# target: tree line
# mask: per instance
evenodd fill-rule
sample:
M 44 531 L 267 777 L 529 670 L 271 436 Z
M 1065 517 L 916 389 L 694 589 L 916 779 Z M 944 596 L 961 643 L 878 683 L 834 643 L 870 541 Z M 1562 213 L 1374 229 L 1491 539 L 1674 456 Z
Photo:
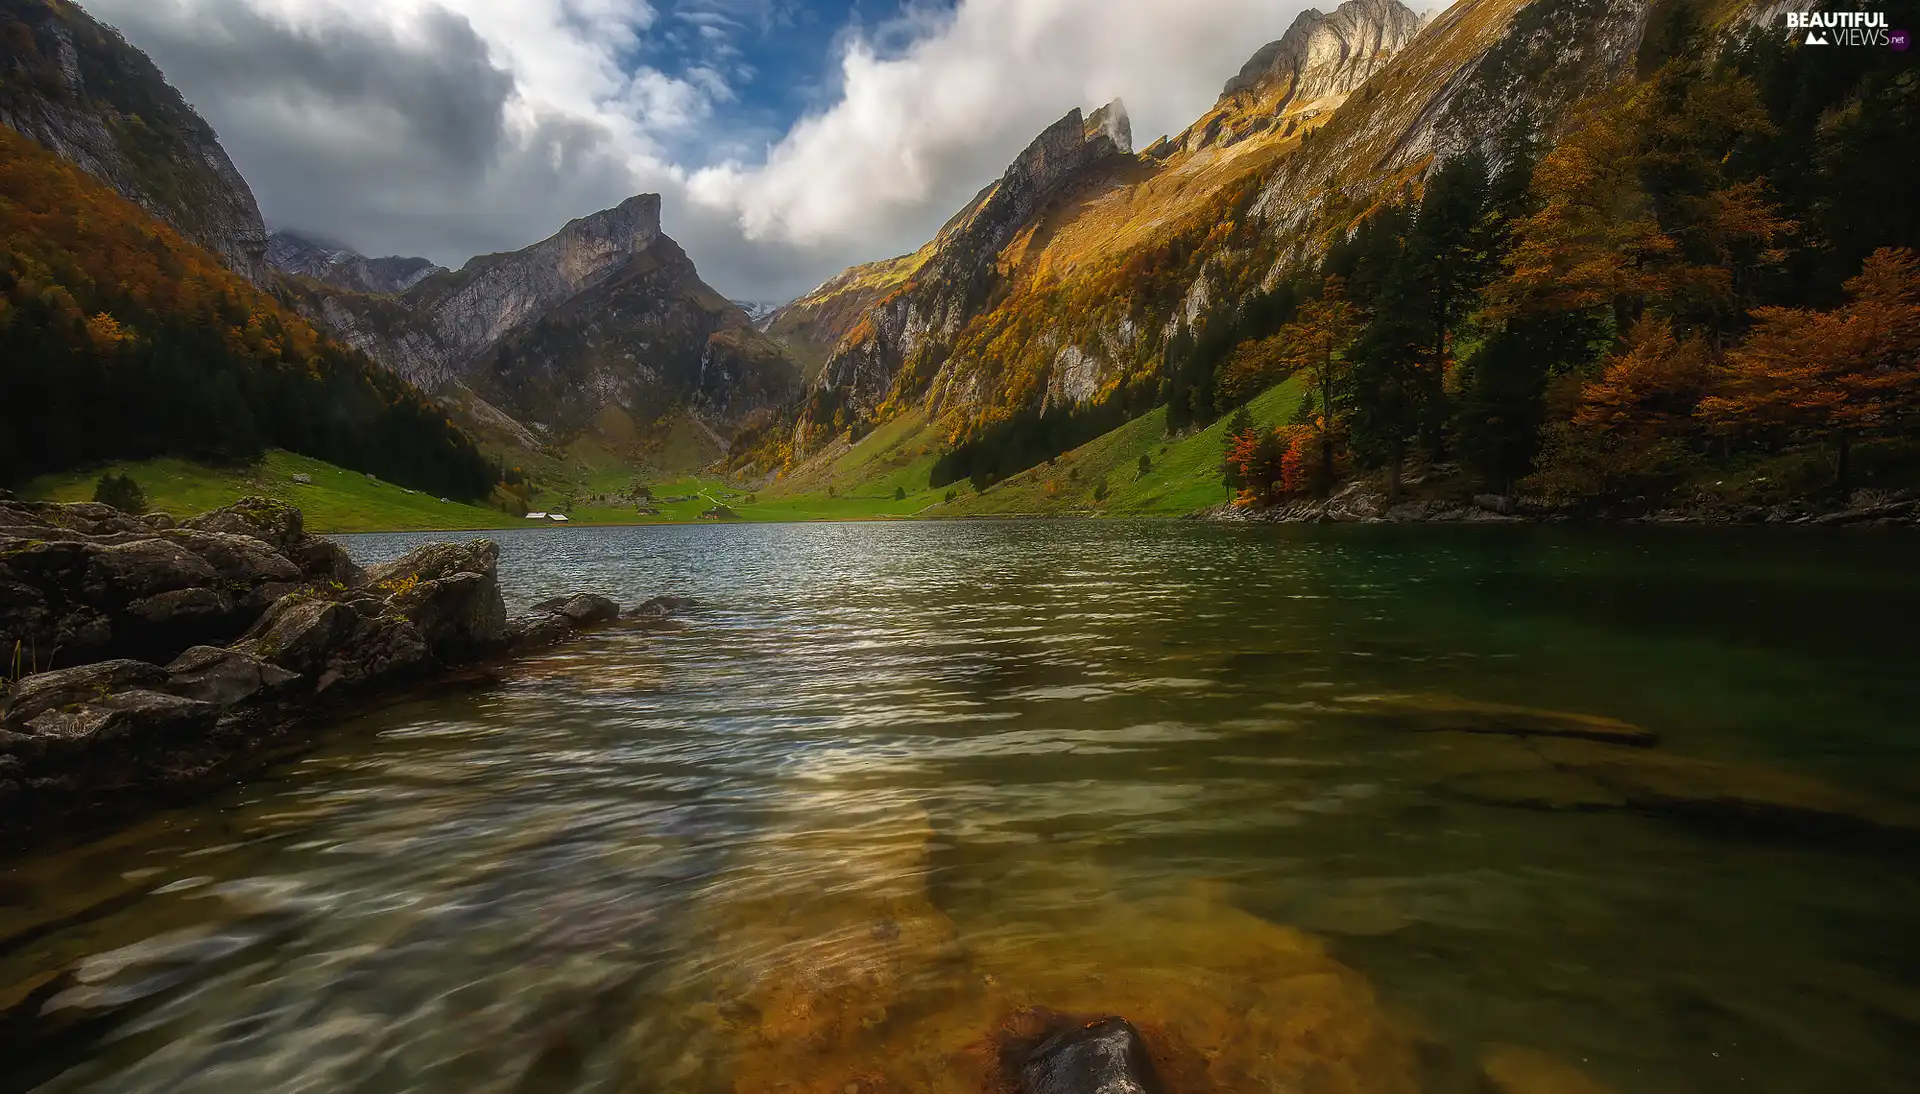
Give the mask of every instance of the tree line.
M 1249 504 L 1326 491 L 1345 472 L 1376 472 L 1394 496 L 1408 464 L 1456 463 L 1490 491 L 1524 489 L 1564 502 L 1661 497 L 1702 468 L 1814 448 L 1830 468 L 1829 485 L 1843 494 L 1858 481 L 1852 453 L 1865 443 L 1904 475 L 1920 460 L 1920 236 L 1910 195 L 1920 191 L 1916 158 L 1893 151 L 1920 118 L 1920 87 L 1898 53 L 1799 49 L 1766 32 L 1713 60 L 1682 6 L 1664 29 L 1666 63 L 1650 76 L 1589 101 L 1553 147 L 1541 152 L 1524 126 L 1505 136 L 1493 160 L 1465 154 L 1435 166 L 1418 195 L 1409 191 L 1367 217 L 1288 287 L 1293 314 L 1272 333 L 1238 341 L 1211 370 L 1210 406 L 1189 394 L 1191 417 L 1223 412 L 1285 376 L 1302 374 L 1307 395 L 1290 421 L 1262 426 L 1241 414 L 1229 429 L 1228 474 Z
M 441 495 L 470 499 L 487 495 L 499 476 L 470 438 L 416 388 L 368 359 L 322 336 L 201 250 L 93 178 L 10 129 L 0 126 L 0 392 L 0 480 L 19 481 L 41 473 L 113 459 L 176 455 L 214 462 L 254 461 L 269 447 L 281 447 Z

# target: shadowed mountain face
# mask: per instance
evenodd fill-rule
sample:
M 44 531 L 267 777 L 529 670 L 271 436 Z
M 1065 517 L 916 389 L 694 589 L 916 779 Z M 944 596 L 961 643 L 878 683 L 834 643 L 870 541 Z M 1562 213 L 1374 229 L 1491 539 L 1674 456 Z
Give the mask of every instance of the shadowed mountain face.
M 0 0 L 0 122 L 59 154 L 221 259 L 248 280 L 264 285 L 271 273 L 265 262 L 267 235 L 253 194 L 220 145 L 211 127 L 198 116 L 143 53 L 68 0 Z
M 757 410 L 786 401 L 798 390 L 799 372 L 777 345 L 756 329 L 746 311 L 702 283 L 691 261 L 661 229 L 659 195 L 645 194 L 568 224 L 553 236 L 518 252 L 482 256 L 453 272 L 413 259 L 370 259 L 292 238 L 273 255 L 299 308 L 346 340 L 424 387 L 453 394 L 455 406 L 527 445 L 569 439 L 613 411 L 640 427 L 681 409 L 714 428 L 729 429 Z

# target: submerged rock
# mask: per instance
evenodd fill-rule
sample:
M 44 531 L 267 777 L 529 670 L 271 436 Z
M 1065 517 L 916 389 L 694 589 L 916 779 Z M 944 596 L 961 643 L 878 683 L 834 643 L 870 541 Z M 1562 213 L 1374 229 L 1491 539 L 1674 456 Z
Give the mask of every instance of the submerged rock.
M 1612 1089 L 1596 1081 L 1577 1069 L 1544 1052 L 1512 1045 L 1493 1045 L 1482 1054 L 1480 1062 L 1483 1078 L 1493 1094 L 1616 1094 Z
M 1411 731 L 1484 733 L 1521 737 L 1559 737 L 1584 739 L 1637 746 L 1651 746 L 1660 740 L 1656 732 L 1607 716 L 1478 701 L 1447 695 L 1364 695 L 1340 699 L 1343 707 Z
M 1450 733 L 1435 735 L 1436 751 L 1421 760 L 1438 774 L 1441 787 L 1460 796 L 1491 804 L 1558 810 L 1618 810 L 1668 817 L 1735 834 L 1805 836 L 1839 835 L 1872 840 L 1920 843 L 1920 811 L 1877 797 L 1840 788 L 1810 776 L 1755 765 L 1675 755 L 1656 749 L 1611 745 L 1589 740 L 1527 740 L 1503 742 Z
M 583 627 L 609 622 L 619 617 L 621 613 L 617 603 L 606 597 L 589 593 L 578 593 L 542 601 L 534 605 L 534 610 L 562 616 L 575 627 Z
M 1149 1054 L 1138 1030 L 1123 1018 L 1111 1017 L 1056 1033 L 1035 1049 L 1020 1069 L 1020 1094 L 1160 1094 Z
M 691 599 L 669 595 L 665 595 L 652 598 L 623 613 L 623 618 L 634 620 L 651 620 L 664 619 L 691 609 L 696 605 Z

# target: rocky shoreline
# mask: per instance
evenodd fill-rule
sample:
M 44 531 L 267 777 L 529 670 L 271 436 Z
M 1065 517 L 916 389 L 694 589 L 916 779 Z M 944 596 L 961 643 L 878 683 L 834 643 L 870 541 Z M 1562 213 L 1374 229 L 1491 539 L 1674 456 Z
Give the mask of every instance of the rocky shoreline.
M 1223 503 L 1194 514 L 1197 519 L 1243 523 L 1582 523 L 1751 526 L 1756 525 L 1788 525 L 1859 528 L 1920 528 L 1920 498 L 1908 492 L 1881 493 L 1861 491 L 1845 504 L 1800 500 L 1773 505 L 1704 503 L 1662 508 L 1632 503 L 1578 508 L 1554 505 L 1530 496 L 1475 494 L 1469 497 L 1411 498 L 1389 505 L 1384 491 L 1369 483 L 1355 481 L 1325 499 L 1296 500 L 1258 509 Z
M 489 540 L 427 544 L 392 562 L 362 570 L 337 543 L 306 534 L 298 508 L 257 497 L 179 523 L 163 513 L 135 517 L 105 505 L 26 502 L 0 496 L 0 825 L 0 851 L 98 829 L 157 806 L 228 783 L 311 741 L 323 723 L 384 694 L 467 667 L 535 651 L 590 628 L 669 615 L 685 602 L 661 597 L 626 612 L 606 597 L 583 592 L 550 600 L 509 618 L 497 577 L 498 546 Z

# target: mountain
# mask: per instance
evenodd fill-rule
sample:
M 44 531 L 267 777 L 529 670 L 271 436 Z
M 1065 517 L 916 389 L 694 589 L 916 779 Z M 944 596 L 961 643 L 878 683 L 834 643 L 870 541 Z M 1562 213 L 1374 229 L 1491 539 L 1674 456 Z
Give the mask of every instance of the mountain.
M 1119 177 L 1135 167 L 1129 121 L 1123 105 L 1116 100 L 1087 117 L 1076 107 L 1036 137 L 998 180 L 985 188 L 945 225 L 914 263 L 910 274 L 865 311 L 828 356 L 815 382 L 816 390 L 862 414 L 871 415 L 883 406 L 903 370 L 915 388 L 932 381 L 962 328 L 986 305 L 1000 278 L 996 270 L 1005 261 L 1018 265 L 1021 256 L 1003 254 L 1010 246 L 1031 244 L 1041 216 L 1055 206 L 1072 183 Z M 891 267 L 836 279 L 830 296 L 842 298 L 868 290 L 876 279 L 900 273 L 905 266 L 897 261 Z M 830 310 L 829 302 L 815 293 L 786 309 Z M 777 316 L 771 330 L 783 325 Z
M 1423 26 L 1396 3 L 1352 0 L 1329 15 L 1311 12 L 1250 61 L 1201 120 L 1135 156 L 1074 154 L 1069 115 L 919 253 L 846 272 L 788 307 L 770 329 L 832 347 L 810 392 L 782 422 L 741 436 L 735 469 L 769 476 L 765 496 L 888 494 L 933 513 L 1164 511 L 1219 503 L 1224 472 L 1236 511 L 1318 519 L 1443 519 L 1516 513 L 1776 522 L 1833 509 L 1836 522 L 1893 513 L 1920 478 L 1920 222 L 1905 195 L 1920 187 L 1920 158 L 1889 154 L 1920 121 L 1920 86 L 1900 51 L 1812 49 L 1779 34 L 1781 3 L 1747 0 L 1461 0 Z M 1891 25 L 1920 21 L 1917 0 L 1889 0 Z
M 252 193 L 208 127 L 144 54 L 68 0 L 0 0 L 0 122 L 60 154 L 202 247 L 220 256 L 232 269 L 257 284 L 265 284 L 267 233 Z
M 0 127 L 0 391 L 0 478 L 10 482 L 103 460 L 177 454 L 220 463 L 245 462 L 276 446 L 441 494 L 465 498 L 485 497 L 496 477 L 474 445 L 422 392 L 360 355 L 326 338 L 203 249 L 70 162 L 8 128 Z
M 389 257 L 369 258 L 344 246 L 282 229 L 270 235 L 265 260 L 271 267 L 284 273 L 310 278 L 332 286 L 354 292 L 387 295 L 404 292 L 429 276 L 448 271 L 424 258 Z
M 1124 396 L 1152 402 L 1173 344 L 1266 288 L 1402 185 L 1417 184 L 1440 158 L 1473 149 L 1498 158 L 1501 134 L 1523 115 L 1552 128 L 1580 98 L 1631 75 L 1649 8 L 1643 0 L 1461 0 L 1428 26 L 1399 0 L 1349 0 L 1329 14 L 1308 10 L 1227 82 L 1217 104 L 1187 130 L 1132 155 L 1119 103 L 1083 120 L 1077 109 L 1052 126 L 916 255 L 851 269 L 776 313 L 768 330 L 804 354 L 831 345 L 778 462 L 804 457 L 844 425 L 886 418 L 912 408 L 951 432 L 1037 410 L 1083 408 Z
M 362 271 L 355 255 L 342 260 L 323 245 L 298 248 L 291 243 L 279 252 L 288 300 L 323 326 L 424 388 L 442 393 L 474 427 L 527 448 L 568 441 L 590 428 L 624 444 L 678 413 L 692 414 L 697 432 L 736 428 L 756 413 L 790 400 L 798 389 L 799 373 L 780 347 L 757 330 L 749 314 L 702 282 L 693 264 L 661 227 L 659 195 L 643 193 L 616 207 L 571 221 L 553 236 L 518 252 L 480 256 L 457 271 L 431 270 L 392 293 L 353 287 L 352 280 L 368 283 L 377 270 Z M 397 269 L 405 260 L 371 260 Z

